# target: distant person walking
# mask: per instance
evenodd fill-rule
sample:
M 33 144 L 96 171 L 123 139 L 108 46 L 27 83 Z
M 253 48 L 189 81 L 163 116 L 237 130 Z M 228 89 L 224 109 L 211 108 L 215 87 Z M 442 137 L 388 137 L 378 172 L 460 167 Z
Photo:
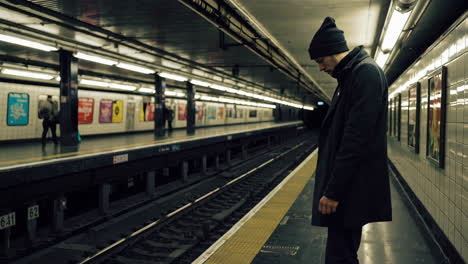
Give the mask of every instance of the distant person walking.
M 359 264 L 357 253 L 361 241 L 362 226 L 374 222 L 388 221 L 392 220 L 390 189 L 387 161 L 387 144 L 386 139 L 388 87 L 384 73 L 361 45 L 349 51 L 343 31 L 337 28 L 333 18 L 327 17 L 312 39 L 309 49 L 310 58 L 318 63 L 319 68 L 338 80 L 338 85 L 320 130 L 318 160 L 316 172 L 312 217 L 312 225 L 328 227 L 328 235 L 325 256 L 325 264 Z
M 49 127 L 52 133 L 53 142 L 56 144 L 58 143 L 56 133 L 56 125 L 58 122 L 58 106 L 57 102 L 53 101 L 52 100 L 52 96 L 48 95 L 46 101 L 41 102 L 38 115 L 39 115 L 39 119 L 43 120 L 42 124 L 43 128 L 42 137 L 42 145 L 46 145 L 46 137 L 49 129 Z
M 172 132 L 173 128 L 172 129 L 172 124 L 174 116 L 174 112 L 173 111 L 170 107 L 166 106 L 165 105 L 164 112 L 164 119 L 167 120 L 168 127 L 168 131 L 171 132 Z

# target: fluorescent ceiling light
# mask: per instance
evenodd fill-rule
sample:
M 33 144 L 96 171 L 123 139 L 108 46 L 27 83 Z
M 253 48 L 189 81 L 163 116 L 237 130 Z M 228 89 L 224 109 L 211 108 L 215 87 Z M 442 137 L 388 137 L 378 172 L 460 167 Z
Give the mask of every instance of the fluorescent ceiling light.
M 172 91 L 167 91 L 166 89 L 165 94 L 167 96 L 176 96 L 176 92 Z
M 392 50 L 394 46 L 397 41 L 399 36 L 405 25 L 411 13 L 411 11 L 410 11 L 403 13 L 399 12 L 398 10 L 394 9 L 391 15 L 390 21 L 389 22 L 385 31 L 384 37 L 381 45 L 381 49 L 384 50 Z
M 59 50 L 55 47 L 41 44 L 40 43 L 23 39 L 11 36 L 0 34 L 0 41 L 8 42 L 11 43 L 23 46 L 41 50 L 46 51 L 54 51 Z
M 81 79 L 80 82 L 80 84 L 87 85 L 103 87 L 109 87 L 109 83 L 105 82 L 91 80 L 85 79 Z
M 150 69 L 134 65 L 123 63 L 118 63 L 116 66 L 120 68 L 121 68 L 133 71 L 138 72 L 145 74 L 150 74 L 155 73 L 155 71 Z
M 9 69 L 4 68 L 4 69 L 1 70 L 1 73 L 9 75 L 12 75 L 24 77 L 39 79 L 47 80 L 51 80 L 55 78 L 55 76 L 47 74 L 19 70 Z
M 158 74 L 160 75 L 158 76 L 162 76 L 161 77 L 170 79 L 178 81 L 183 82 L 188 80 L 188 78 L 181 76 L 177 75 L 164 72 L 162 72 Z
M 123 90 L 131 91 L 135 91 L 137 88 L 134 86 L 122 84 L 105 82 L 92 80 L 86 79 L 82 79 L 81 81 L 80 79 L 80 84 L 87 85 L 102 87 L 106 87 L 118 89 Z
M 155 89 L 147 88 L 142 87 L 142 89 L 141 87 L 138 91 L 146 93 L 155 93 Z
M 214 84 L 210 86 L 210 88 L 222 91 L 225 91 L 230 88 L 223 86 L 215 84 Z
M 175 96 L 176 95 L 178 97 L 183 97 L 186 95 L 184 93 L 180 92 L 176 92 Z
M 118 63 L 115 61 L 110 60 L 95 56 L 89 55 L 79 52 L 75 55 L 74 56 L 80 59 L 86 60 L 90 61 L 107 65 L 114 65 Z
M 123 90 L 131 91 L 135 91 L 137 88 L 134 86 L 122 84 L 114 83 L 110 83 L 109 87 L 112 88 Z
M 304 109 L 307 110 L 312 110 L 310 111 L 314 110 L 314 107 L 308 106 L 304 106 Z
M 237 90 L 232 88 L 227 88 L 226 91 L 230 93 L 237 93 Z
M 200 80 L 192 79 L 190 82 L 195 85 L 206 87 L 208 87 L 213 84 L 210 83 L 201 81 Z

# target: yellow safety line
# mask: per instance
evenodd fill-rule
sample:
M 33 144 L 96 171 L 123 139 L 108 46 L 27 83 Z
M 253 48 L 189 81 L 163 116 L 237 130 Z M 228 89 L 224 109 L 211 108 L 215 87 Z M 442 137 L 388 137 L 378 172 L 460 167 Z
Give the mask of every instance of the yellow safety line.
M 155 143 L 164 143 L 170 141 L 176 140 L 178 141 L 190 138 L 196 139 L 217 136 L 221 136 L 233 133 L 240 133 L 252 131 L 259 129 L 257 128 L 253 128 L 249 130 L 230 131 L 226 133 L 222 134 L 216 134 L 208 136 L 202 136 L 204 135 L 196 136 L 185 136 L 174 138 L 168 138 L 155 140 L 146 142 L 127 145 L 96 149 L 92 150 L 86 150 L 76 152 L 72 152 L 60 154 L 46 156 L 34 157 L 26 159 L 5 161 L 0 161 L 0 166 L 13 165 L 20 163 L 24 163 L 29 162 L 50 160 L 50 159 L 67 157 L 71 156 L 89 154 L 97 153 L 106 151 L 119 150 L 123 150 L 126 148 L 134 147 L 143 146 Z M 280 124 L 275 126 L 265 127 L 266 128 L 272 128 L 286 124 Z M 286 123 L 289 125 L 290 123 Z
M 221 245 L 204 263 L 213 263 L 218 264 L 222 263 L 237 264 L 251 263 L 260 250 L 266 242 L 302 191 L 304 187 L 312 176 L 316 168 L 317 158 L 314 152 L 312 157 L 299 166 L 302 166 L 296 170 L 292 176 L 266 204 L 257 211 L 257 213 L 244 223 L 241 228 Z

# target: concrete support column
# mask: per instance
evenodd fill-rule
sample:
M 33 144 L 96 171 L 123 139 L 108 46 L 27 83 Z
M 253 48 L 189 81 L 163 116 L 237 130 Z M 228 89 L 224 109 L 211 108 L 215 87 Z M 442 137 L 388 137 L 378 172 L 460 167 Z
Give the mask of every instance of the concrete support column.
M 59 54 L 60 60 L 60 126 L 61 144 L 68 146 L 74 146 L 78 145 L 78 76 L 78 62 L 77 58 L 73 57 L 73 53 L 69 51 L 61 50 Z
M 38 203 L 30 203 L 28 206 L 27 213 L 28 217 L 27 218 L 27 230 L 28 234 L 26 238 L 27 239 L 26 244 L 29 245 L 33 245 L 36 241 L 37 223 L 37 219 L 39 216 L 39 210 L 37 204 Z M 36 210 L 29 210 L 31 209 L 38 209 Z
M 188 161 L 182 161 L 180 164 L 181 176 L 184 182 L 188 181 Z
M 164 178 L 165 177 L 169 177 L 170 175 L 170 168 L 163 168 L 162 170 Z
M 55 232 L 59 233 L 63 231 L 64 227 L 64 212 L 67 206 L 66 198 L 62 195 L 59 195 L 53 202 L 53 213 L 52 230 Z
M 146 173 L 146 194 L 150 197 L 154 197 L 156 192 L 155 191 L 155 182 L 156 172 L 154 171 L 150 171 Z
M 110 207 L 109 197 L 110 195 L 111 185 L 108 183 L 102 183 L 104 184 L 100 184 L 99 189 L 98 199 L 99 211 L 100 213 L 106 215 Z
M 155 111 L 154 122 L 155 128 L 154 133 L 157 138 L 161 138 L 165 136 L 165 128 L 164 130 L 165 124 L 164 110 L 165 108 L 165 93 L 166 83 L 165 78 L 160 77 L 159 75 L 155 75 L 155 84 L 156 88 L 155 99 Z
M 9 209 L 5 208 L 3 208 L 0 212 L 0 216 L 3 216 L 2 223 L 2 225 L 3 229 L 0 229 L 0 263 L 2 259 L 2 258 L 11 256 L 11 239 L 10 241 L 11 235 L 11 227 L 15 226 L 16 224 L 16 214 Z
M 241 146 L 242 154 L 242 160 L 248 159 L 247 158 L 247 146 L 248 145 L 244 144 Z
M 207 173 L 207 156 L 205 153 L 202 157 L 202 174 L 206 175 Z
M 11 228 L 7 227 L 9 228 L 7 228 L 0 230 L 1 238 L 0 247 L 1 253 L 0 255 L 5 256 L 9 256 L 10 254 L 10 246 L 11 248 L 10 242 L 11 232 Z
M 193 84 L 189 82 L 186 82 L 187 98 L 187 120 L 186 118 L 187 124 L 187 134 L 190 135 L 196 134 L 195 133 L 195 91 L 196 93 L 195 88 Z
M 219 154 L 216 154 L 215 159 L 215 166 L 216 170 L 219 170 L 220 169 Z
M 228 165 L 231 165 L 231 149 L 227 149 L 226 152 L 226 161 Z

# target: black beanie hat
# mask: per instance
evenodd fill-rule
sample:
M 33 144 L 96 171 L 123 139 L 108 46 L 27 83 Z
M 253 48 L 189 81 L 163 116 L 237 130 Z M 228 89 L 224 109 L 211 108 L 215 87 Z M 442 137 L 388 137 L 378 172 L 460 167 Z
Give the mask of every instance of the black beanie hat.
M 313 60 L 320 57 L 332 55 L 340 53 L 349 50 L 347 46 L 346 41 L 344 37 L 344 32 L 336 27 L 335 20 L 330 17 L 326 17 L 318 31 L 314 35 L 310 44 L 309 49 L 310 58 Z

